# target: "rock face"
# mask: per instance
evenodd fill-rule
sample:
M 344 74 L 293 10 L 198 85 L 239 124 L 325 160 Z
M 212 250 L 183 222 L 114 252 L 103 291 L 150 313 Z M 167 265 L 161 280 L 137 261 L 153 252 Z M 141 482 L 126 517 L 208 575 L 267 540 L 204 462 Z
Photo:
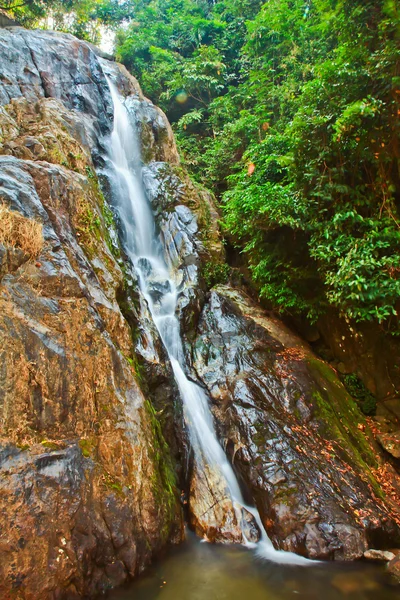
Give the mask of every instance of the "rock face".
M 314 356 L 307 346 L 275 319 L 269 317 L 237 290 L 221 286 L 212 289 L 201 316 L 194 351 L 194 367 L 211 394 L 214 415 L 223 443 L 234 462 L 236 470 L 255 501 L 269 535 L 278 547 L 316 558 L 329 558 L 349 560 L 361 557 L 373 542 L 392 541 L 395 545 L 399 530 L 380 497 L 381 492 L 370 470 L 375 464 L 375 455 L 366 438 L 357 428 L 357 422 L 364 428 L 363 420 L 355 404 L 347 394 L 331 368 Z
M 112 105 L 107 83 L 97 56 L 84 44 L 70 36 L 12 28 L 0 30 L 0 202 L 30 220 L 43 224 L 43 246 L 40 255 L 33 258 L 25 251 L 24 240 L 16 236 L 14 244 L 0 245 L 0 504 L 0 596 L 29 599 L 72 598 L 92 596 L 122 582 L 140 572 L 168 541 L 179 541 L 182 534 L 182 523 L 175 485 L 175 475 L 169 451 L 151 405 L 138 384 L 135 352 L 131 329 L 119 307 L 129 285 L 121 267 L 120 250 L 112 214 L 100 190 L 92 159 L 100 161 L 103 140 L 112 126 Z M 167 139 L 166 149 L 158 152 L 168 155 L 171 146 Z

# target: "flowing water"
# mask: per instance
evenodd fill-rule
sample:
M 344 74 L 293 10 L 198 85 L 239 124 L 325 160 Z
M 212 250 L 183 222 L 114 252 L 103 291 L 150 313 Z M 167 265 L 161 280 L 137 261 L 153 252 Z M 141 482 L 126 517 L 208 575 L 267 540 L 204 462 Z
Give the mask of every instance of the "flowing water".
M 256 550 L 257 554 L 278 563 L 302 564 L 311 564 L 306 559 L 292 553 L 275 550 L 263 527 L 257 509 L 246 505 L 234 472 L 217 438 L 207 396 L 201 387 L 189 379 L 185 372 L 185 358 L 180 333 L 180 326 L 176 313 L 179 288 L 175 280 L 173 270 L 168 267 L 163 257 L 162 247 L 156 232 L 153 214 L 142 185 L 140 155 L 138 140 L 129 118 L 129 114 L 113 83 L 108 79 L 114 106 L 114 126 L 111 138 L 110 156 L 114 169 L 114 188 L 118 191 L 113 201 L 119 213 L 120 221 L 123 228 L 123 240 L 125 249 L 131 260 L 138 276 L 140 289 L 146 300 L 154 322 L 168 354 L 183 403 L 185 418 L 188 429 L 197 469 L 201 471 L 208 467 L 217 472 L 230 496 L 239 526 L 243 522 L 243 508 L 251 514 L 261 533 L 261 538 L 257 545 L 248 541 L 242 524 L 242 543 Z
M 156 230 L 152 211 L 142 186 L 139 146 L 126 109 L 113 84 L 109 81 L 114 107 L 114 128 L 111 140 L 110 158 L 113 164 L 114 205 L 119 212 L 123 243 L 138 275 L 140 288 L 170 359 L 177 384 L 182 398 L 186 420 L 197 468 L 202 469 L 211 466 L 218 470 L 230 495 L 239 522 L 243 506 L 250 512 L 262 532 L 260 541 L 256 544 L 249 543 L 243 530 L 243 546 L 202 544 L 191 532 L 187 533 L 185 543 L 169 552 L 167 557 L 153 565 L 146 573 L 127 587 L 110 593 L 109 600 L 155 600 L 161 597 L 165 600 L 242 600 L 246 595 L 255 600 L 286 600 L 293 598 L 336 600 L 346 598 L 350 600 L 391 600 L 398 597 L 398 589 L 392 587 L 382 568 L 363 564 L 343 565 L 312 562 L 293 554 L 275 550 L 263 529 L 259 515 L 255 508 L 246 506 L 234 472 L 217 438 L 208 399 L 202 388 L 187 377 L 179 323 L 176 313 L 179 288 L 172 268 L 167 266 Z M 303 565 L 314 565 L 313 569 L 303 569 Z M 255 548 L 255 552 L 249 552 L 248 547 Z

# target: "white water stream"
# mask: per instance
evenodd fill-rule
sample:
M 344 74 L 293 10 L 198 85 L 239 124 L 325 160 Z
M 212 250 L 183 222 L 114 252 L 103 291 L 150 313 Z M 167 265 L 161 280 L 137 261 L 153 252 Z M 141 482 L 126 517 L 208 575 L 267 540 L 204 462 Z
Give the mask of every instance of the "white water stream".
M 154 322 L 168 354 L 183 402 L 186 422 L 196 462 L 199 468 L 206 463 L 219 470 L 226 482 L 239 523 L 242 506 L 252 514 L 261 532 L 261 540 L 256 544 L 248 543 L 243 532 L 243 543 L 256 549 L 257 554 L 273 562 L 302 565 L 311 564 L 308 560 L 293 553 L 275 550 L 264 529 L 257 509 L 245 504 L 236 476 L 217 438 L 207 396 L 201 387 L 189 380 L 184 371 L 184 355 L 180 333 L 180 328 L 176 313 L 178 293 L 173 273 L 170 273 L 163 258 L 161 244 L 156 235 L 154 219 L 150 205 L 145 195 L 141 179 L 140 150 L 136 134 L 130 122 L 128 113 L 113 83 L 108 79 L 114 107 L 114 126 L 111 138 L 110 157 L 114 167 L 118 194 L 116 201 L 121 223 L 124 229 L 124 245 L 137 273 L 141 290 L 146 300 Z

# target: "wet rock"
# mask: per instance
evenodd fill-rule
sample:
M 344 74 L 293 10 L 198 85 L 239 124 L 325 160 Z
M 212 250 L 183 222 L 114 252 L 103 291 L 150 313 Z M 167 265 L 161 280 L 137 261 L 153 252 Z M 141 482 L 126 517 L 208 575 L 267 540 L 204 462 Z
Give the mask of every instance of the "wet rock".
M 248 542 L 254 543 L 258 542 L 261 536 L 260 530 L 252 514 L 246 509 L 242 507 L 241 510 L 241 516 L 242 516 L 240 524 L 243 533 L 245 537 Z
M 222 263 L 224 259 L 224 252 L 218 227 L 218 214 L 211 194 L 196 188 L 182 169 L 176 169 L 172 164 L 150 161 L 143 169 L 143 182 L 154 212 L 163 247 L 165 261 L 175 274 L 179 287 L 178 310 L 183 336 L 192 339 L 200 311 L 204 301 L 204 284 L 202 275 L 207 264 Z
M 395 458 L 400 458 L 400 431 L 395 432 L 377 435 L 377 439 L 382 447 L 392 456 Z
M 388 572 L 393 576 L 396 581 L 400 584 L 400 555 L 397 555 L 390 561 L 387 567 Z
M 231 543 L 240 543 L 244 542 L 241 527 L 242 520 L 246 519 L 246 531 L 253 536 L 257 526 L 252 524 L 250 515 L 241 514 L 241 507 L 236 510 L 232 502 L 225 480 L 219 471 L 218 466 L 211 466 L 203 463 L 199 468 L 195 463 L 191 476 L 189 503 L 190 507 L 190 521 L 193 528 L 200 537 L 204 537 L 208 542 Z M 237 518 L 240 513 L 240 519 Z
M 392 552 L 388 551 L 370 549 L 364 552 L 364 557 L 368 560 L 376 561 L 381 562 L 389 562 L 395 558 L 395 556 Z
M 152 295 L 155 301 L 159 300 L 166 294 L 171 293 L 171 286 L 169 280 L 165 281 L 150 281 L 148 285 L 148 289 L 151 296 Z
M 228 287 L 218 286 L 211 291 L 199 321 L 198 334 L 194 347 L 194 367 L 211 395 L 215 420 L 222 441 L 234 461 L 235 467 L 249 488 L 268 533 L 278 547 L 316 558 L 333 558 L 339 560 L 351 560 L 362 557 L 373 539 L 389 544 L 400 534 L 389 509 L 377 496 L 379 487 L 365 464 L 377 466 L 375 455 L 366 436 L 355 425 L 360 422 L 365 429 L 364 418 L 337 378 L 333 370 L 313 355 L 308 346 L 295 336 L 281 323 L 258 308 L 243 294 Z
M 153 270 L 151 263 L 148 259 L 144 258 L 140 258 L 138 261 L 138 267 L 142 272 L 144 276 L 148 278 L 152 272 Z

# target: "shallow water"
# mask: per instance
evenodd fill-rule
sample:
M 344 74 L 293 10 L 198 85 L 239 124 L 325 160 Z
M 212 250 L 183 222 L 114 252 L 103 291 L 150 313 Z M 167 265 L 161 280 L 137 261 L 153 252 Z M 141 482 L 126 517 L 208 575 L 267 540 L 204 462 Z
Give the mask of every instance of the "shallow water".
M 242 547 L 215 545 L 200 542 L 193 534 L 189 533 L 186 542 L 180 546 L 171 550 L 163 559 L 157 562 L 133 583 L 107 596 L 107 600 L 287 600 L 301 599 L 306 600 L 400 600 L 400 588 L 394 585 L 383 567 L 363 562 L 353 563 L 319 563 L 309 567 L 298 567 L 279 565 L 257 558 L 253 552 Z

